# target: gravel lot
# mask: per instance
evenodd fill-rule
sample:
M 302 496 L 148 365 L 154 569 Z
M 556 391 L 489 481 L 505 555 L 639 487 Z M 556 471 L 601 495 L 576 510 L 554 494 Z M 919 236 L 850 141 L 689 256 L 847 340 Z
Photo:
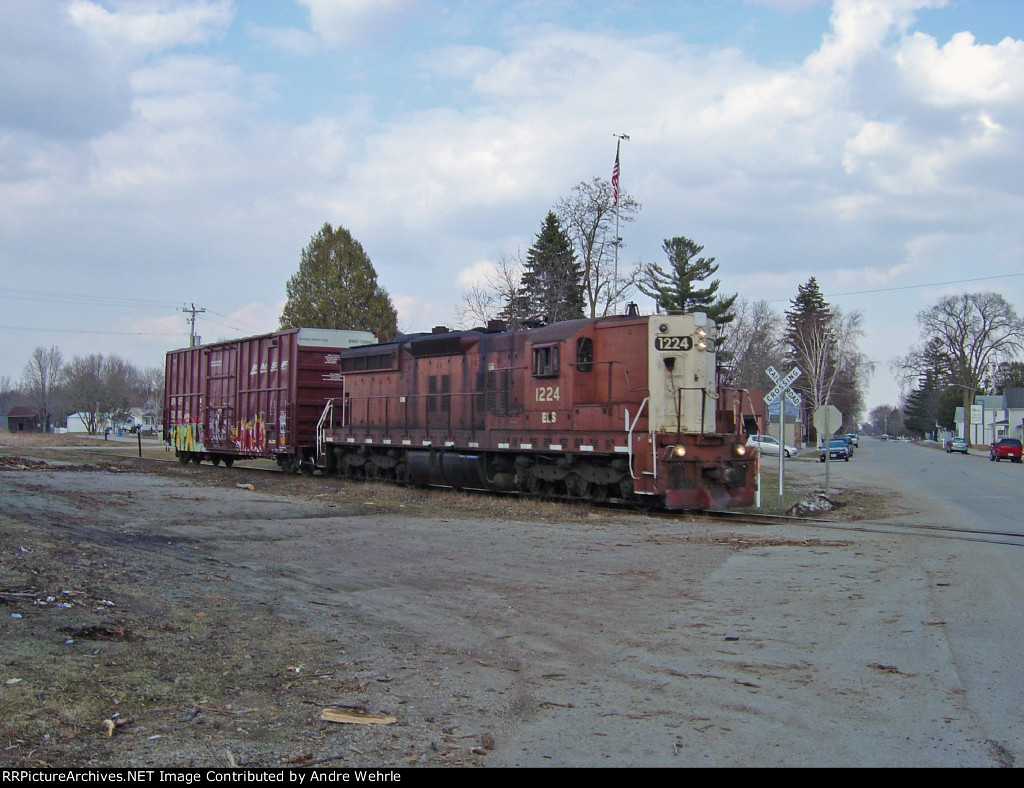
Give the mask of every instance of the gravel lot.
M 868 473 L 846 472 L 838 498 L 848 504 L 823 525 L 743 525 L 685 516 L 672 519 L 486 496 L 343 483 L 230 469 L 101 457 L 91 453 L 12 447 L 0 450 L 0 729 L 5 733 L 2 766 L 739 766 L 1014 766 L 1021 742 L 992 732 L 959 674 L 946 631 L 950 605 L 963 603 L 961 546 L 880 532 L 886 518 L 925 517 L 925 503 L 902 498 Z M 787 478 L 797 491 L 820 486 L 821 467 L 811 460 L 788 466 Z

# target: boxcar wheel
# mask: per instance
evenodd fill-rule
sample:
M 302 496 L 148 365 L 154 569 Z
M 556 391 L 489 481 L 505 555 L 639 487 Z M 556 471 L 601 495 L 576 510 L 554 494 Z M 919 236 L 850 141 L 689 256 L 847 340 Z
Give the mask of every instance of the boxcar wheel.
M 229 468 L 233 466 L 235 457 L 224 457 L 224 463 L 225 467 Z
M 189 461 L 190 457 L 188 452 L 178 452 L 177 457 L 179 462 L 183 465 L 187 465 Z

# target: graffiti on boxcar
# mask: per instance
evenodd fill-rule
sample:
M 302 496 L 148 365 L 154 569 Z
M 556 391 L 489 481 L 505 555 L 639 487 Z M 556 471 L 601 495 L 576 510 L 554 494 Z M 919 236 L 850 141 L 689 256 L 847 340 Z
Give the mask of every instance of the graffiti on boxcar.
M 239 451 L 253 453 L 264 453 L 266 448 L 266 437 L 263 414 L 251 419 L 245 419 L 239 422 L 231 437 L 235 446 Z
M 181 423 L 171 426 L 171 438 L 172 444 L 176 451 L 183 452 L 197 452 L 202 450 L 202 425 L 195 423 Z

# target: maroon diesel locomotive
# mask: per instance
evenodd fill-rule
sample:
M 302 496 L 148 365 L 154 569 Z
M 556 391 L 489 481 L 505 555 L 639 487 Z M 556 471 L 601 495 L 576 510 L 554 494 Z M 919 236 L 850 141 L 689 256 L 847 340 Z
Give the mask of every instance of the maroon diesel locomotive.
M 716 391 L 715 325 L 702 312 L 682 315 L 625 316 L 572 320 L 530 330 L 504 331 L 498 328 L 404 336 L 393 342 L 343 351 L 335 395 L 328 400 L 317 425 L 316 465 L 325 473 L 353 477 L 386 478 L 408 483 L 536 494 L 573 500 L 616 501 L 675 509 L 719 509 L 748 506 L 754 503 L 755 459 L 739 429 L 749 405 L 743 393 Z

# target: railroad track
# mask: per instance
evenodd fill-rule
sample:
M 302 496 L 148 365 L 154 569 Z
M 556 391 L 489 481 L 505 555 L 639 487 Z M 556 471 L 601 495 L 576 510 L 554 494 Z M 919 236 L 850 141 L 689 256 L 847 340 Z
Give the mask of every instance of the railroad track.
M 709 519 L 731 522 L 735 524 L 803 526 L 830 530 L 893 535 L 910 535 L 924 538 L 945 539 L 1024 547 L 1024 533 L 1019 533 L 989 529 L 975 529 L 950 526 L 930 525 L 884 521 L 839 521 L 822 518 L 811 518 L 757 513 L 704 511 L 701 515 Z
M 923 538 L 942 539 L 1019 547 L 1024 547 L 1024 534 L 992 529 L 977 529 L 884 521 L 843 521 L 756 512 L 712 511 L 703 511 L 698 514 L 706 519 L 739 525 L 796 526 L 839 531 L 893 535 L 907 535 Z M 220 469 L 227 474 L 236 471 L 282 474 L 281 468 L 252 465 L 245 465 L 230 469 Z M 670 520 L 694 516 L 692 512 L 683 513 L 652 510 L 644 512 L 648 517 Z M 630 504 L 605 503 L 593 507 L 619 511 L 635 511 Z M 81 453 L 113 459 L 118 456 L 106 451 L 85 449 Z M 179 463 L 173 456 L 166 458 L 145 457 L 146 461 Z M 508 495 L 484 491 L 478 491 L 487 495 Z M 121 455 L 129 460 L 133 457 Z

